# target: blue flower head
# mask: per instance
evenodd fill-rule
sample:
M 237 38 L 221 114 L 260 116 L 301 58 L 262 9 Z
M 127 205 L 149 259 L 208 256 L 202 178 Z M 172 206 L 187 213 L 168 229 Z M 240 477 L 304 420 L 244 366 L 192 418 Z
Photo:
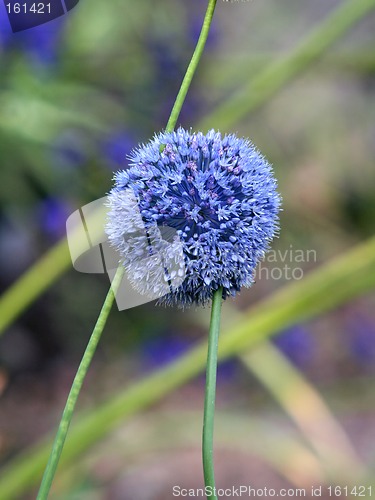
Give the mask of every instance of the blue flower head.
M 115 186 L 109 194 L 110 211 L 106 230 L 111 243 L 121 254 L 125 267 L 136 266 L 137 259 L 147 252 L 140 247 L 150 243 L 150 236 L 155 229 L 172 228 L 182 244 L 185 278 L 179 286 L 162 297 L 159 302 L 170 305 L 188 306 L 194 304 L 203 305 L 209 302 L 217 289 L 223 286 L 223 299 L 236 295 L 242 286 L 249 287 L 253 283 L 255 267 L 268 248 L 270 242 L 278 231 L 278 214 L 281 201 L 271 166 L 250 141 L 233 135 L 223 135 L 212 130 L 205 135 L 200 132 L 192 132 L 179 128 L 176 132 L 158 134 L 147 144 L 133 151 L 130 156 L 130 168 L 115 174 Z M 133 230 L 134 210 L 124 203 L 123 193 L 130 192 L 134 195 L 142 222 L 148 233 L 147 237 L 134 239 L 130 245 L 125 233 Z M 151 281 L 145 288 L 155 286 Z M 141 268 L 134 275 L 139 276 Z

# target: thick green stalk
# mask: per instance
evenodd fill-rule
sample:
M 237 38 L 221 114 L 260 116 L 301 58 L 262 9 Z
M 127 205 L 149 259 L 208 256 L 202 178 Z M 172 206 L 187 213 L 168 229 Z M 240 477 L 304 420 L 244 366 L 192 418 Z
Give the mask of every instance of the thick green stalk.
M 205 484 L 208 492 L 207 497 L 209 499 L 218 500 L 215 491 L 215 482 L 213 452 L 214 418 L 215 409 L 216 387 L 218 344 L 220 328 L 222 297 L 222 288 L 219 288 L 213 295 L 210 325 L 209 331 L 208 348 L 206 368 L 206 382 L 203 425 L 202 448 L 203 465 Z
M 115 295 L 118 289 L 124 274 L 124 267 L 120 266 L 117 271 L 111 287 L 108 292 L 95 326 L 71 387 L 55 439 L 43 477 L 37 498 L 37 500 L 43 500 L 47 499 L 60 458 L 73 414 L 79 395 L 81 388 L 93 357 L 114 301 Z
M 209 0 L 209 1 L 201 31 L 197 44 L 183 80 L 166 127 L 166 132 L 171 132 L 175 128 L 182 106 L 184 102 L 191 83 L 202 55 L 209 32 L 217 0 Z

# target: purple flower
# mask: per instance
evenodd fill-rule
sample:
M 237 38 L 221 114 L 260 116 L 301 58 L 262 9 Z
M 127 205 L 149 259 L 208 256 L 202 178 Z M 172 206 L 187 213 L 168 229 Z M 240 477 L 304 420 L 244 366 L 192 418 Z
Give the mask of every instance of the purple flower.
M 349 320 L 347 326 L 347 336 L 350 349 L 352 353 L 359 361 L 373 365 L 375 358 L 375 322 L 369 317 L 356 313 Z
M 126 209 L 126 201 L 130 190 L 134 195 L 147 234 L 153 234 L 156 228 L 166 227 L 175 230 L 182 245 L 183 252 L 185 279 L 181 285 L 162 298 L 160 302 L 170 305 L 188 306 L 192 304 L 203 305 L 209 302 L 217 289 L 223 286 L 223 298 L 236 295 L 242 286 L 251 287 L 257 262 L 263 257 L 278 229 L 278 216 L 280 200 L 271 166 L 250 141 L 231 135 L 223 136 L 212 129 L 206 136 L 200 132 L 194 133 L 180 128 L 175 132 L 157 134 L 151 142 L 133 151 L 130 157 L 130 168 L 115 174 L 115 186 L 109 194 L 110 213 L 108 217 L 107 232 L 110 242 L 120 252 L 126 268 L 135 267 L 147 251 L 150 237 L 146 234 L 138 237 L 137 244 L 128 245 L 127 231 L 132 231 L 131 220 L 134 213 Z
M 142 345 L 142 353 L 148 369 L 152 368 L 153 369 L 170 363 L 185 353 L 191 346 L 192 342 L 190 339 L 177 335 L 176 332 L 168 332 L 167 335 L 163 334 L 148 340 Z
M 127 156 L 127 152 L 133 148 L 135 144 L 131 136 L 128 131 L 124 130 L 117 130 L 110 133 L 102 145 L 102 149 L 103 155 L 113 168 L 117 168 L 123 164 Z
M 307 329 L 301 325 L 295 325 L 280 333 L 274 340 L 275 345 L 295 364 L 302 368 L 310 362 L 315 352 L 315 341 Z
M 64 201 L 57 198 L 48 198 L 43 200 L 38 207 L 38 214 L 41 226 L 46 234 L 53 239 L 59 239 L 65 234 L 66 228 L 66 220 L 73 209 Z
M 56 137 L 51 146 L 50 150 L 51 158 L 50 160 L 52 165 L 62 169 L 76 169 L 83 165 L 88 159 L 90 146 L 91 146 L 89 138 L 84 135 L 80 130 L 72 129 L 66 129 Z

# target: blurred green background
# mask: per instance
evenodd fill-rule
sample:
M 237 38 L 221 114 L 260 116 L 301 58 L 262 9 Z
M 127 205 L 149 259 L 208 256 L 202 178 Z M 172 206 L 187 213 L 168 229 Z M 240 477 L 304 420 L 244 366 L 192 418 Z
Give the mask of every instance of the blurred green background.
M 145 142 L 165 125 L 200 31 L 206 5 L 204 0 L 143 2 L 84 0 L 65 17 L 15 35 L 8 26 L 4 5 L 0 4 L 0 287 L 3 292 L 65 235 L 65 219 L 79 207 L 105 195 L 111 187 L 113 172 L 126 166 L 126 156 L 136 144 Z M 250 137 L 274 166 L 283 199 L 280 236 L 257 274 L 256 284 L 225 305 L 223 321 L 228 330 L 237 314 L 290 282 L 299 280 L 323 263 L 374 234 L 375 206 L 375 91 L 374 12 L 369 12 L 303 71 L 262 101 L 262 90 L 281 74 L 270 71 L 264 85 L 248 86 L 270 67 L 280 66 L 312 30 L 344 2 L 338 0 L 219 2 L 206 49 L 178 122 L 186 128 L 202 125 Z M 349 471 L 375 470 L 375 425 L 375 294 L 370 292 L 329 313 L 281 331 L 272 342 L 255 348 L 246 359 L 234 357 L 219 366 L 216 436 L 218 487 L 247 484 L 260 488 L 305 487 L 309 498 L 311 485 L 345 484 Z M 108 288 L 107 276 L 78 274 L 68 265 L 55 282 L 8 326 L 0 340 L 0 458 L 5 464 L 56 426 L 73 377 Z M 202 487 L 200 444 L 204 381 L 200 375 L 147 410 L 126 421 L 59 474 L 52 497 L 58 499 L 170 500 L 173 486 Z M 78 406 L 93 413 L 98 403 L 180 356 L 206 335 L 209 310 L 170 311 L 150 303 L 122 313 L 113 310 Z M 238 95 L 242 116 L 219 111 Z M 32 490 L 19 498 L 33 498 Z

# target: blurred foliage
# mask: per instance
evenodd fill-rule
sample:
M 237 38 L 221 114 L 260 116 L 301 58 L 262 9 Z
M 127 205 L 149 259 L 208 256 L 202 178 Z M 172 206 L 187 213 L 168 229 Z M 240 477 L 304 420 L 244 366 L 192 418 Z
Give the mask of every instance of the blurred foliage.
M 71 377 L 101 305 L 109 282 L 103 276 L 80 275 L 70 270 L 65 243 L 56 243 L 64 236 L 66 216 L 79 207 L 107 193 L 114 170 L 126 167 L 126 156 L 130 149 L 164 127 L 199 32 L 206 2 L 145 1 L 139 4 L 125 0 L 81 2 L 68 16 L 23 33 L 11 34 L 2 4 L 0 10 L 0 286 L 5 292 L 37 259 L 43 258 L 4 304 L 0 324 L 7 328 L 0 342 L 0 391 L 4 390 L 0 423 L 0 454 L 4 462 L 55 426 Z M 374 0 L 304 2 L 292 0 L 260 2 L 219 2 L 207 49 L 179 121 L 184 126 L 222 127 L 249 136 L 274 165 L 284 200 L 280 237 L 275 246 L 279 263 L 265 262 L 267 268 L 285 265 L 280 260 L 287 250 L 316 251 L 316 260 L 294 263 L 292 254 L 286 263 L 307 272 L 374 233 L 375 202 L 374 135 Z M 317 315 L 372 287 L 374 245 L 368 242 L 367 251 L 349 254 L 338 267 L 341 273 L 339 282 L 322 273 L 310 290 L 308 278 L 292 285 L 280 305 L 271 301 L 243 320 L 245 345 L 261 336 L 257 314 L 272 323 L 272 332 L 285 328 L 276 345 L 320 388 L 334 387 L 328 401 L 338 402 L 337 419 L 354 418 L 352 442 L 367 464 L 374 461 L 373 440 L 365 441 L 375 420 L 373 399 L 369 404 L 365 389 L 374 376 L 375 344 L 374 296 L 353 300 L 337 312 L 306 324 L 307 317 Z M 92 408 L 108 394 L 121 394 L 124 383 L 130 387 L 123 400 L 142 389 L 140 408 L 155 401 L 159 393 L 148 385 L 130 385 L 137 376 L 178 356 L 206 334 L 198 320 L 209 311 L 167 311 L 151 304 L 111 316 L 82 406 Z M 249 421 L 249 447 L 256 448 L 257 418 L 267 417 L 262 436 L 282 428 L 276 409 L 261 398 L 256 383 L 243 368 L 230 375 L 223 370 L 222 380 L 229 376 L 233 395 L 224 426 L 219 418 L 217 434 L 225 441 L 251 411 L 255 422 Z M 81 500 L 106 492 L 106 480 L 95 482 L 96 473 L 88 459 L 81 478 L 66 472 L 56 490 L 69 499 L 64 478 Z M 166 394 L 199 372 L 204 364 L 204 344 L 198 356 L 180 364 L 187 369 L 167 368 L 159 376 Z M 252 290 L 244 291 L 233 305 L 242 310 L 290 282 L 283 273 L 279 280 L 265 279 L 261 274 Z M 233 320 L 222 343 L 223 354 L 242 352 Z M 274 455 L 269 447 L 267 461 L 278 471 L 278 447 L 282 445 L 281 437 L 275 437 Z M 83 449 L 78 426 L 71 439 L 71 450 Z M 116 447 L 115 438 L 107 450 L 99 450 L 92 460 L 110 456 Z M 359 396 L 354 405 L 345 404 L 349 385 Z M 298 331 L 291 330 L 284 318 L 297 313 Z M 138 450 L 143 458 L 158 440 L 152 438 Z M 112 479 L 119 476 L 129 457 L 118 458 L 120 465 Z M 187 402 L 177 400 L 170 406 L 185 409 Z M 258 404 L 241 405 L 247 395 Z M 313 455 L 306 461 L 316 473 Z M 283 456 L 293 457 L 291 445 Z M 90 443 L 97 436 L 86 431 Z
M 302 281 L 293 283 L 276 292 L 259 305 L 252 308 L 236 321 L 229 309 L 230 328 L 222 334 L 219 350 L 220 359 L 238 354 L 290 325 L 326 311 L 374 287 L 375 283 L 375 237 L 367 243 L 323 266 Z M 108 400 L 83 414 L 69 434 L 59 465 L 68 464 L 114 429 L 128 417 L 154 404 L 204 370 L 206 359 L 206 343 L 204 339 L 200 344 L 179 357 L 164 368 L 118 392 Z M 304 382 L 284 361 L 264 346 L 263 356 L 273 363 L 261 371 L 250 355 L 244 357 L 245 363 L 278 397 L 284 407 L 292 409 L 290 413 L 307 435 L 311 435 L 311 416 L 327 427 L 319 436 L 313 436 L 313 442 L 326 461 L 328 455 L 332 462 L 324 465 L 335 471 L 322 478 L 339 481 L 336 468 L 348 484 L 356 485 L 356 480 L 362 479 L 361 465 L 357 463 L 356 455 L 331 420 L 323 405 L 313 396 Z M 36 445 L 14 460 L 3 473 L 3 478 L 0 482 L 0 496 L 5 499 L 12 498 L 37 482 L 42 473 L 52 444 L 47 440 Z M 303 416 L 298 409 L 298 401 L 286 402 L 283 387 L 287 382 L 299 386 L 304 385 L 305 400 L 309 399 L 309 412 Z M 276 371 L 271 378 L 266 375 L 268 367 Z M 328 433 L 328 439 L 324 438 L 322 443 L 321 435 Z M 283 377 L 280 386 L 278 377 Z M 344 452 L 346 457 L 338 458 Z

